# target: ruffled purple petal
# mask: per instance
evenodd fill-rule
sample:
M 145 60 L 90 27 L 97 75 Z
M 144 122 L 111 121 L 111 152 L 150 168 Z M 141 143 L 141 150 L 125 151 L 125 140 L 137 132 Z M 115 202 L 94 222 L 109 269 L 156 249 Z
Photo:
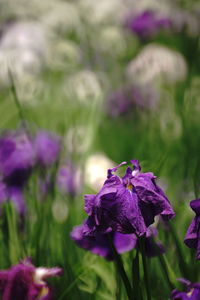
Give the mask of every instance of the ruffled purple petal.
M 136 192 L 138 196 L 141 201 L 140 202 L 141 209 L 142 209 L 145 216 L 146 225 L 148 226 L 153 223 L 154 219 L 155 216 L 160 214 L 165 220 L 168 220 L 175 216 L 175 214 L 168 199 L 167 198 L 161 188 L 156 185 L 155 180 L 154 182 L 155 176 L 151 173 L 141 173 L 131 178 L 131 182 L 135 188 Z M 147 215 L 150 214 L 149 216 Z
M 190 204 L 191 207 L 196 214 L 196 215 L 190 224 L 185 237 L 184 242 L 188 247 L 196 249 L 196 257 L 199 261 L 200 259 L 200 216 L 199 212 L 200 206 L 200 199 L 198 199 L 191 201 Z
M 86 213 L 90 216 L 92 215 L 93 209 L 95 198 L 97 196 L 90 194 L 86 194 L 84 197 L 85 204 L 84 207 Z
M 196 200 L 193 200 L 190 202 L 190 206 L 194 212 L 195 212 L 197 216 L 200 216 L 200 199 L 195 199 Z

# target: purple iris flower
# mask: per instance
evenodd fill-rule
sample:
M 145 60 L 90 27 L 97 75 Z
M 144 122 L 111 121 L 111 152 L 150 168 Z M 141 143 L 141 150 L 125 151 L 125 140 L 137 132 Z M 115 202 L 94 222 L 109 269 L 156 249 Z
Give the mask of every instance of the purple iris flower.
M 55 163 L 58 159 L 60 154 L 61 147 L 60 143 L 60 139 L 56 136 L 48 132 L 44 131 L 40 131 L 37 135 L 35 139 L 35 143 L 34 143 L 36 155 L 37 162 L 42 166 L 45 167 L 50 166 Z
M 122 234 L 117 232 L 113 232 L 110 228 L 110 231 L 106 233 L 97 233 L 94 235 L 88 235 L 87 232 L 87 224 L 81 224 L 83 225 L 76 226 L 71 233 L 71 238 L 75 241 L 78 246 L 86 250 L 90 251 L 94 254 L 101 256 L 107 259 L 108 260 L 113 260 L 114 258 L 112 250 L 109 239 L 111 239 L 115 247 L 117 252 L 120 254 L 131 250 L 135 247 L 137 242 L 137 238 L 135 234 Z
M 199 261 L 200 257 L 200 199 L 197 199 L 190 202 L 190 205 L 192 209 L 195 213 L 196 215 L 192 221 L 187 231 L 184 241 L 187 246 L 191 248 L 193 248 L 197 250 L 196 255 L 196 257 Z
M 109 228 L 111 228 L 115 231 L 126 234 L 131 233 L 135 233 L 138 237 L 142 236 L 147 232 L 147 228 L 154 222 L 154 217 L 158 215 L 162 216 L 164 220 L 170 220 L 175 214 L 168 199 L 160 187 L 156 183 L 154 174 L 150 172 L 146 173 L 139 172 L 141 169 L 138 160 L 130 160 L 134 168 L 128 167 L 125 174 L 122 178 L 114 174 L 120 166 L 127 164 L 124 162 L 112 169 L 108 169 L 107 179 L 99 193 L 95 195 L 85 195 L 85 211 L 89 216 L 87 223 L 89 229 L 88 234 L 99 231 L 104 232 Z
M 62 268 L 48 268 L 40 267 L 36 268 L 32 263 L 30 259 L 26 259 L 18 264 L 13 266 L 8 270 L 0 271 L 0 292 L 2 296 L 2 300 L 36 300 L 34 299 L 43 300 L 53 300 L 53 293 L 51 288 L 50 288 L 45 280 L 50 277 L 57 276 L 62 274 Z
M 200 283 L 192 283 L 186 279 L 180 278 L 181 279 L 177 279 L 184 285 L 184 290 L 186 290 L 182 292 L 177 290 L 178 289 L 173 290 L 171 294 L 171 299 L 176 300 L 199 300 L 200 298 Z
M 34 164 L 34 153 L 31 140 L 25 132 L 16 132 L 14 133 L 10 133 L 0 138 L 0 172 L 1 176 L 0 189 L 0 204 L 8 200 L 8 199 L 13 202 L 18 212 L 23 215 L 25 212 L 25 206 L 23 194 L 23 189 L 29 178 Z
M 138 35 L 141 38 L 149 38 L 153 36 L 159 32 L 159 31 L 164 29 L 168 29 L 172 26 L 172 22 L 169 18 L 160 16 L 155 12 L 147 10 L 138 15 L 128 17 L 126 24 L 127 28 L 131 31 Z
M 68 161 L 59 168 L 57 176 L 57 183 L 59 188 L 62 193 L 70 195 L 71 197 L 75 197 L 76 195 L 80 193 L 82 186 L 83 179 L 82 178 L 81 179 L 82 175 L 80 171 L 77 167 L 72 161 Z

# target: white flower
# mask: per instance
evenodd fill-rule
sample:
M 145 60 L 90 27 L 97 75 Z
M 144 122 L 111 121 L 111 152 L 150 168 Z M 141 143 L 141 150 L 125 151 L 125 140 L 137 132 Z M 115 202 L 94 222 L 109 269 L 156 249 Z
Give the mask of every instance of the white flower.
M 57 200 L 53 202 L 52 207 L 52 212 L 53 216 L 56 221 L 61 223 L 65 221 L 67 219 L 69 212 L 68 206 L 67 205 L 65 201 L 57 199 Z
M 116 26 L 105 26 L 107 27 L 102 27 L 102 28 L 99 33 L 99 37 L 97 41 L 96 36 L 94 37 L 95 39 L 95 44 L 97 44 L 100 49 L 104 51 L 107 56 L 108 53 L 115 56 L 116 54 L 118 55 L 122 53 L 126 50 L 126 42 L 124 34 L 120 28 Z
M 109 168 L 113 168 L 116 164 L 112 161 L 102 153 L 98 153 L 90 156 L 87 160 L 85 164 L 85 181 L 87 185 L 96 191 L 100 190 L 104 182 L 107 175 L 107 171 Z
M 82 154 L 87 152 L 91 144 L 92 140 L 92 136 L 91 129 L 90 127 L 82 126 L 78 125 L 80 126 L 70 127 L 66 135 L 65 142 L 66 149 L 71 153 L 76 154 L 74 153 Z
M 137 56 L 137 57 L 130 62 L 127 68 L 127 73 L 130 80 L 135 82 L 147 84 L 155 80 L 159 80 L 169 82 L 174 82 L 184 80 L 187 74 L 187 65 L 185 60 L 181 53 L 163 46 L 156 44 L 150 44 L 142 49 L 142 50 Z
M 56 3 L 55 1 L 49 10 L 48 8 L 41 18 L 41 22 L 46 26 L 48 30 L 57 32 L 58 33 L 64 33 L 67 31 L 77 29 L 80 27 L 80 20 L 79 13 L 76 6 L 74 4 L 66 2 L 58 1 Z
M 89 0 L 80 0 L 79 3 L 80 6 L 80 10 L 85 18 L 86 21 L 93 24 L 113 23 L 120 23 L 123 19 L 124 15 L 127 10 L 125 2 L 124 2 L 120 0 L 103 0 L 99 1 Z
M 80 61 L 80 50 L 78 46 L 74 42 L 67 40 L 53 40 L 52 43 L 51 50 L 49 54 L 47 63 L 50 68 L 54 70 L 60 70 L 65 71 L 65 72 L 75 68 L 77 66 Z
M 66 79 L 66 81 L 64 84 L 64 90 L 67 95 L 74 99 L 76 99 L 81 102 L 80 103 L 84 104 L 88 104 L 91 105 L 91 100 L 95 100 L 99 99 L 102 95 L 102 89 L 97 75 L 93 72 L 89 70 L 83 70 L 79 72 Z
M 10 69 L 16 79 L 21 79 L 26 76 L 31 76 L 40 72 L 45 62 L 45 57 L 47 53 L 47 41 L 44 30 L 38 23 L 28 22 L 20 22 L 8 27 L 2 38 L 0 42 L 0 83 L 2 84 L 9 85 L 10 82 L 8 74 L 8 69 Z

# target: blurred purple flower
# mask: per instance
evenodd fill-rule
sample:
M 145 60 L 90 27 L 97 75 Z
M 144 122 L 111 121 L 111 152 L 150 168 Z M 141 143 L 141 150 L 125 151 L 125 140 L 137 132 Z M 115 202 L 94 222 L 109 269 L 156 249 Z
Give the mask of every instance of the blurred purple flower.
M 192 283 L 189 281 L 183 278 L 180 278 L 179 281 L 184 285 L 185 291 L 181 292 L 176 289 L 172 291 L 171 295 L 171 299 L 176 300 L 199 300 L 200 298 L 200 283 Z
M 118 168 L 126 163 L 124 162 L 112 169 L 108 169 L 107 179 L 99 193 L 95 195 L 85 195 L 85 210 L 89 217 L 87 221 L 89 234 L 99 231 L 104 232 L 109 228 L 111 228 L 115 231 L 122 233 L 135 233 L 138 237 L 142 236 L 146 233 L 147 229 L 154 221 L 154 216 L 161 215 L 166 220 L 171 219 L 175 214 L 169 201 L 160 187 L 156 183 L 154 174 L 150 172 L 146 173 L 140 173 L 141 169 L 138 160 L 130 160 L 134 168 L 128 167 L 125 174 L 122 178 L 112 173 L 118 171 Z
M 21 131 L 22 132 L 11 132 L 0 138 L 0 172 L 1 176 L 0 187 L 0 204 L 8 200 L 8 199 L 13 202 L 18 212 L 23 215 L 25 212 L 25 204 L 23 195 L 23 191 L 24 187 L 28 180 L 31 174 L 32 169 L 34 162 L 34 153 L 31 140 L 25 132 Z
M 196 257 L 199 261 L 200 257 L 200 199 L 197 199 L 190 202 L 190 205 L 192 209 L 195 213 L 196 215 L 192 221 L 187 231 L 184 241 L 187 246 L 191 248 L 193 248 L 197 250 L 196 255 Z
M 61 147 L 60 143 L 60 139 L 57 136 L 45 131 L 40 131 L 37 135 L 35 139 L 34 145 L 35 147 L 36 157 L 37 161 L 40 165 L 45 167 L 50 166 L 55 163 L 58 159 L 60 154 Z
M 48 277 L 52 277 L 57 276 L 62 274 L 62 268 L 46 268 L 42 267 L 36 268 L 32 263 L 30 259 L 26 259 L 7 270 L 0 271 L 0 292 L 2 295 L 2 300 L 35 300 L 35 299 L 42 300 L 53 300 L 53 295 L 52 290 L 45 281 Z
M 34 153 L 31 141 L 27 134 L 23 132 L 12 133 L 8 134 L 0 139 L 0 172 L 2 176 L 5 183 L 10 186 L 24 186 L 28 179 L 30 175 L 34 162 Z
M 155 109 L 158 103 L 159 97 L 155 90 L 152 87 L 148 86 L 131 86 L 127 87 L 124 87 L 111 94 L 108 98 L 106 102 L 106 109 L 109 116 L 116 117 L 122 115 L 127 114 L 134 110 L 136 108 L 147 110 L 151 110 Z
M 75 226 L 71 233 L 71 238 L 75 241 L 78 246 L 86 250 L 90 251 L 94 254 L 101 256 L 107 259 L 108 260 L 113 260 L 114 258 L 111 247 L 110 243 L 109 238 L 111 239 L 115 247 L 117 252 L 120 254 L 131 250 L 135 247 L 137 242 L 137 238 L 135 234 L 123 234 L 116 232 L 111 231 L 103 234 L 101 233 L 97 233 L 94 235 L 88 235 L 86 234 L 87 230 L 87 224 L 83 224 L 78 226 Z
M 59 188 L 61 192 L 65 194 L 69 194 L 71 197 L 75 197 L 78 193 L 79 194 L 82 188 L 82 183 L 81 172 L 79 168 L 71 161 L 68 161 L 59 168 L 57 176 L 57 183 Z
M 126 25 L 129 30 L 133 32 L 141 38 L 150 38 L 164 29 L 170 29 L 172 25 L 172 21 L 170 18 L 161 16 L 160 17 L 158 13 L 148 10 L 145 11 L 135 16 L 130 16 L 127 18 Z

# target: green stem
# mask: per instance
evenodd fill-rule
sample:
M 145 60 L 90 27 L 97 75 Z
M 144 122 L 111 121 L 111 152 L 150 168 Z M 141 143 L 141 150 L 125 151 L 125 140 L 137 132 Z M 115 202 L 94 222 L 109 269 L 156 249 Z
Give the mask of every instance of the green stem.
M 168 225 L 170 229 L 170 231 L 175 243 L 178 255 L 179 263 L 179 267 L 185 278 L 188 278 L 188 270 L 187 265 L 186 265 L 184 256 L 182 251 L 182 247 L 178 238 L 175 230 L 174 227 L 171 222 L 168 222 Z
M 127 295 L 129 300 L 134 300 L 133 295 L 133 293 L 131 285 L 127 275 L 125 271 L 121 257 L 117 252 L 114 245 L 111 237 L 109 235 L 109 240 L 110 246 L 112 250 L 114 257 L 116 265 L 118 269 L 120 275 L 125 287 Z
M 145 246 L 144 243 L 145 241 L 142 237 L 139 241 L 142 257 L 143 266 L 144 274 L 144 279 L 145 283 L 146 291 L 147 300 L 151 300 L 150 286 L 149 283 L 149 277 L 147 265 L 145 250 Z
M 116 294 L 116 300 L 120 300 L 121 298 L 121 287 L 120 289 L 121 285 L 120 275 L 119 277 L 119 275 L 117 266 L 115 264 L 116 278 L 116 291 L 115 296 Z
M 139 258 L 139 249 L 137 248 L 135 257 L 133 258 L 132 265 L 132 286 L 134 290 L 134 294 L 137 300 L 143 300 L 142 293 L 140 278 L 140 268 L 139 263 L 140 265 Z
M 163 255 L 159 255 L 158 258 L 159 262 L 161 266 L 161 268 L 168 284 L 171 291 L 172 290 L 174 289 L 174 285 L 172 283 L 170 279 L 170 277 L 166 263 L 165 259 L 164 259 Z
M 19 114 L 19 116 L 22 121 L 25 120 L 23 113 L 18 97 L 14 81 L 13 75 L 11 70 L 9 69 L 11 68 L 8 68 L 8 72 L 11 84 L 11 89 L 15 103 L 17 107 Z

